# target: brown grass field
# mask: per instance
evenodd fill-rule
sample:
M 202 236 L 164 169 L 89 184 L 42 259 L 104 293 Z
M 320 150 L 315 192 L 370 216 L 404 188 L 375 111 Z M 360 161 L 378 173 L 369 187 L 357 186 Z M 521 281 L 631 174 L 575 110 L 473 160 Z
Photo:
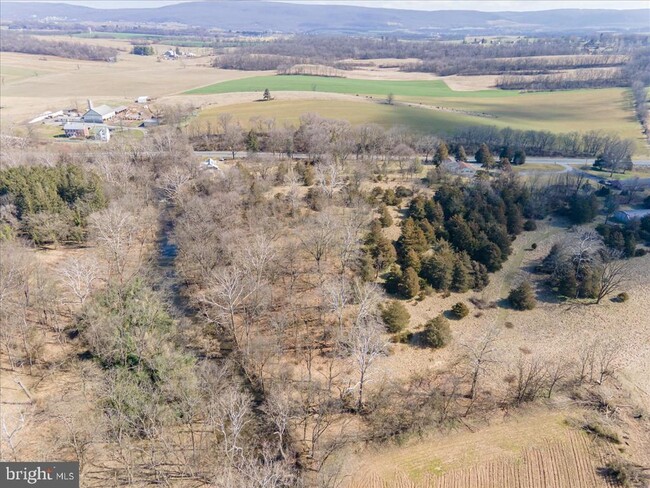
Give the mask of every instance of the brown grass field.
M 516 487 L 527 488 L 602 488 L 616 486 L 598 474 L 598 470 L 615 451 L 612 447 L 566 425 L 566 413 L 551 413 L 547 411 L 523 413 L 495 421 L 492 425 L 474 432 L 464 431 L 437 435 L 425 440 L 416 440 L 402 445 L 363 454 L 356 459 L 359 467 L 346 486 L 352 488 L 465 488 L 469 487 L 496 488 Z

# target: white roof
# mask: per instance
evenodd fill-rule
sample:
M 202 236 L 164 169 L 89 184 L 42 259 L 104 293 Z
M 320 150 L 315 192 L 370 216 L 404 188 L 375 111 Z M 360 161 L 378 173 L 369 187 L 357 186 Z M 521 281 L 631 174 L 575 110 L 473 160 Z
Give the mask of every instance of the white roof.
M 86 114 L 90 112 L 95 112 L 102 116 L 104 116 L 115 111 L 108 105 L 100 105 L 102 106 L 94 107 L 86 112 Z
M 89 127 L 88 125 L 80 122 L 67 122 L 63 127 L 64 130 L 81 130 Z

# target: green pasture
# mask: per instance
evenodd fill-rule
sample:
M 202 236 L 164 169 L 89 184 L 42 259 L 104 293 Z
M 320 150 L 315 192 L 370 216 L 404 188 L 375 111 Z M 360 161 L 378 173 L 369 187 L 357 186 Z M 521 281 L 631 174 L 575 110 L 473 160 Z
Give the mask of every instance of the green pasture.
M 223 82 L 190 90 L 186 94 L 213 94 L 239 92 L 260 92 L 260 97 L 266 88 L 272 92 L 277 91 L 310 91 L 378 96 L 384 98 L 391 92 L 396 97 L 447 97 L 470 98 L 478 97 L 491 98 L 505 98 L 518 96 L 517 92 L 497 90 L 489 90 L 458 92 L 451 90 L 443 80 L 410 81 L 364 80 L 357 79 L 300 75 L 273 75 L 271 76 L 260 76 Z

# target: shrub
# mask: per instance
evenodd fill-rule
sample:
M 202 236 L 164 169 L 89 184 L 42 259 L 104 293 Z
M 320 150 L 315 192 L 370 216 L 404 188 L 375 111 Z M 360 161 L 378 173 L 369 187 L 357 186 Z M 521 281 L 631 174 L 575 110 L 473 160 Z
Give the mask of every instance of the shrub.
M 451 332 L 448 320 L 443 315 L 439 315 L 433 319 L 432 319 L 425 324 L 425 328 L 423 336 L 424 338 L 424 342 L 430 347 L 435 348 L 439 348 L 443 347 L 449 343 L 451 339 Z
M 395 190 L 395 194 L 397 198 L 407 198 L 412 196 L 413 195 L 413 191 L 405 187 L 400 185 L 401 186 L 397 186 Z
M 413 336 L 413 332 L 404 330 L 395 334 L 391 337 L 391 341 L 394 343 L 399 343 L 406 344 L 410 342 Z
M 618 302 L 625 302 L 629 300 L 629 296 L 628 293 L 624 292 L 620 293 L 619 293 L 616 298 Z
M 607 462 L 605 469 L 605 475 L 614 480 L 618 484 L 625 487 L 644 486 L 648 480 L 648 476 L 643 472 L 642 468 L 621 459 L 615 459 L 615 460 Z
M 536 300 L 530 282 L 524 282 L 509 292 L 508 300 L 512 307 L 518 310 L 531 310 L 535 308 L 536 304 Z
M 469 314 L 469 309 L 466 304 L 463 303 L 463 302 L 459 302 L 454 305 L 453 305 L 451 310 L 454 317 L 459 320 L 465 317 Z
M 537 226 L 535 221 L 531 219 L 527 220 L 526 220 L 523 226 L 523 229 L 526 231 L 533 231 L 537 229 Z
M 409 322 L 410 317 L 409 313 L 401 302 L 392 299 L 381 311 L 381 316 L 389 332 L 394 333 L 398 333 L 405 329 Z
M 642 248 L 639 248 L 635 250 L 634 255 L 636 257 L 642 257 L 646 255 L 647 253 L 647 251 L 646 250 Z
M 534 250 L 537 249 L 538 246 L 537 243 L 532 243 L 531 248 L 532 249 Z

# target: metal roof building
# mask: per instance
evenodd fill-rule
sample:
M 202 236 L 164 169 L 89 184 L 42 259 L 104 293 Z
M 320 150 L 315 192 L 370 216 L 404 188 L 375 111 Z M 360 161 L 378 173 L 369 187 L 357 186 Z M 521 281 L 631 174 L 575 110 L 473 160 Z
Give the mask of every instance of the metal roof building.
M 637 220 L 639 220 L 647 216 L 650 216 L 650 209 L 642 209 L 640 210 L 620 210 L 614 213 L 612 218 L 618 222 L 627 223 Z

